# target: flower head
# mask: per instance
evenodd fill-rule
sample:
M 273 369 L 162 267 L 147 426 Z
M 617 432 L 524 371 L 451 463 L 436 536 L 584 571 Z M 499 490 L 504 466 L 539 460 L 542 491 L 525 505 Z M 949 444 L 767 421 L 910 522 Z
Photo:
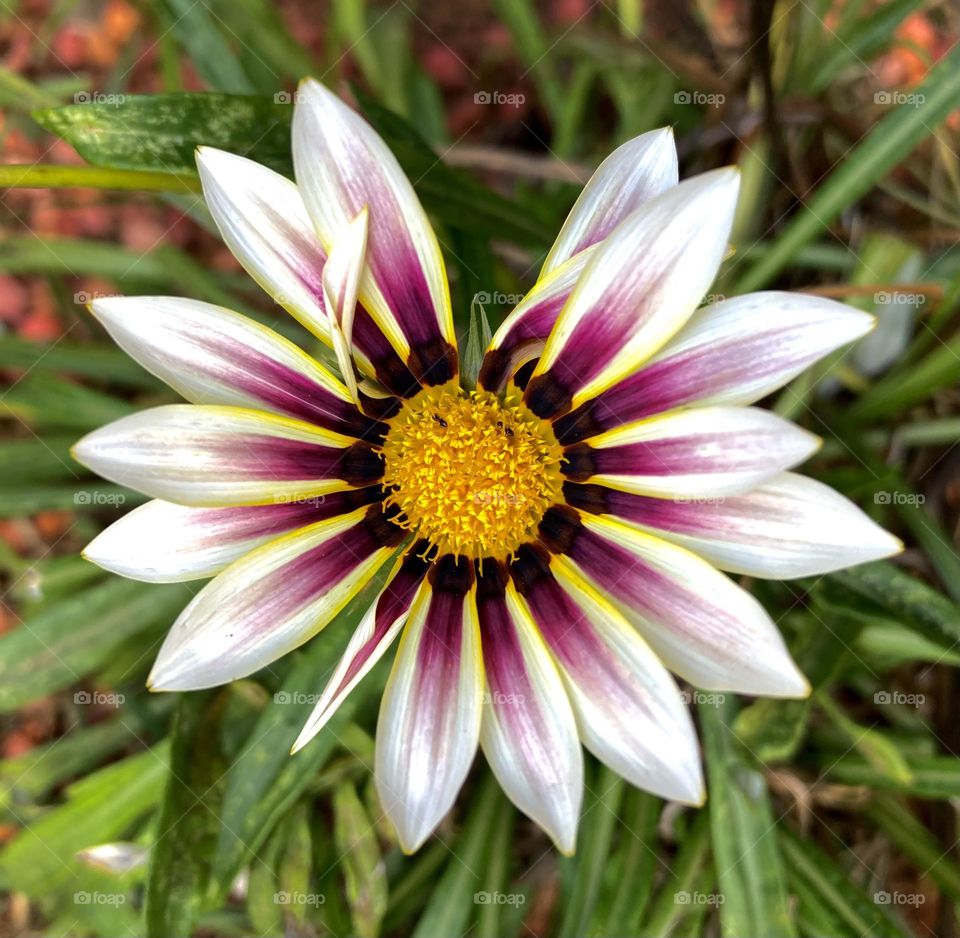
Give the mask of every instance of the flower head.
M 149 681 L 155 690 L 201 689 L 249 675 L 318 634 L 383 567 L 387 581 L 362 620 L 295 747 L 305 746 L 394 641 L 401 638 L 380 711 L 375 772 L 381 800 L 406 850 L 417 849 L 449 810 L 480 745 L 507 794 L 566 851 L 573 850 L 583 788 L 581 744 L 639 787 L 685 803 L 702 802 L 703 782 L 694 728 L 671 671 L 701 688 L 790 697 L 809 690 L 765 609 L 719 570 L 765 578 L 813 575 L 894 553 L 900 545 L 831 488 L 787 471 L 813 453 L 817 439 L 770 412 L 750 406 L 826 354 L 869 331 L 871 317 L 828 300 L 791 293 L 758 293 L 699 307 L 726 251 L 738 189 L 737 171 L 723 168 L 680 183 L 671 132 L 650 132 L 622 146 L 601 165 L 574 206 L 534 286 L 493 337 L 475 387 L 462 389 L 448 284 L 436 235 L 394 157 L 368 124 L 320 84 L 303 84 L 292 125 L 296 183 L 242 157 L 203 147 L 198 162 L 206 201 L 227 243 L 252 277 L 331 350 L 339 376 L 277 333 L 229 310 L 186 299 L 155 297 L 97 299 L 91 308 L 120 346 L 189 401 L 124 418 L 80 440 L 75 456 L 92 470 L 155 498 L 114 524 L 88 546 L 86 557 L 122 575 L 158 583 L 211 577 L 167 635 Z

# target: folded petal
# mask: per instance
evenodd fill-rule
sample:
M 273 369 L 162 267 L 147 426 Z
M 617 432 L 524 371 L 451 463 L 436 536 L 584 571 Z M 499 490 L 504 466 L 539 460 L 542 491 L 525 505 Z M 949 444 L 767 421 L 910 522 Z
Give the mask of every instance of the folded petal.
M 158 583 L 179 582 L 211 577 L 256 547 L 290 531 L 353 511 L 380 499 L 383 493 L 377 485 L 283 503 L 225 508 L 192 508 L 157 499 L 136 508 L 101 532 L 82 552 L 86 559 L 114 573 L 141 581 Z
M 501 786 L 517 807 L 548 832 L 562 854 L 573 853 L 583 793 L 583 760 L 575 718 L 556 667 L 527 611 L 508 582 L 506 569 L 488 562 L 478 580 L 477 605 L 486 682 L 481 730 L 481 746 Z
M 565 449 L 564 474 L 572 481 L 601 483 L 627 492 L 673 498 L 711 498 L 744 492 L 810 456 L 820 445 L 819 438 L 768 411 L 756 408 L 706 407 L 654 417 L 616 429 Z
M 324 307 L 322 276 L 329 246 L 321 243 L 297 185 L 283 176 L 251 160 L 210 147 L 198 149 L 197 164 L 207 205 L 228 247 L 251 277 L 279 304 L 328 345 L 332 345 L 329 323 Z M 408 393 L 417 384 L 366 310 L 359 308 L 353 335 L 354 355 L 363 373 L 376 376 L 396 394 Z
M 706 689 L 778 697 L 801 697 L 809 693 L 809 685 L 792 660 L 777 629 L 760 603 L 704 560 L 689 551 L 608 518 L 578 514 L 569 508 L 550 509 L 540 527 L 540 539 L 555 555 L 551 566 L 581 574 L 615 603 L 618 609 L 639 631 L 667 667 L 695 685 Z
M 202 404 L 223 404 L 267 410 L 355 436 L 376 434 L 378 425 L 358 412 L 345 386 L 289 340 L 248 318 L 224 308 L 199 301 L 174 297 L 112 297 L 95 300 L 89 308 L 110 334 L 129 355 L 191 402 Z
M 600 759 L 633 784 L 666 798 L 692 804 L 702 804 L 704 794 L 697 740 L 690 717 L 675 682 L 649 646 L 608 600 L 556 559 L 552 565 L 547 552 L 528 545 L 521 550 L 511 567 L 516 587 L 558 665 L 572 703 L 583 743 Z
M 715 276 L 725 250 L 735 208 L 739 179 L 736 169 L 726 168 L 689 179 L 653 198 L 617 226 L 595 249 L 549 336 L 525 395 L 532 410 L 543 418 L 559 416 L 616 383 L 644 362 L 680 329 L 694 311 Z
M 473 761 L 479 741 L 484 680 L 471 565 L 448 556 L 440 559 L 414 599 L 382 700 L 377 730 L 375 777 L 381 805 L 395 827 L 403 850 L 412 853 L 426 840 L 452 806 Z
M 541 277 L 552 271 L 579 252 L 603 239 L 625 218 L 650 199 L 678 183 L 678 163 L 672 128 L 661 128 L 641 135 L 623 144 L 605 159 L 588 181 L 567 218 L 543 266 Z
M 413 189 L 389 148 L 362 117 L 312 78 L 301 83 L 293 120 L 293 157 L 296 177 L 304 200 L 322 244 L 329 251 L 338 232 L 365 207 L 369 208 L 370 222 L 365 271 L 360 287 L 360 299 L 398 354 L 424 384 L 441 385 L 455 377 L 457 368 L 456 340 L 445 269 L 436 236 Z
M 147 684 L 154 690 L 193 690 L 215 686 L 249 675 L 304 643 L 323 629 L 364 586 L 402 540 L 403 531 L 384 519 L 377 505 L 300 529 L 259 547 L 227 568 L 200 591 L 182 612 L 165 639 Z
M 503 391 L 507 383 L 522 365 L 540 356 L 545 342 L 572 290 L 593 253 L 593 249 L 588 248 L 542 277 L 521 302 L 506 318 L 493 337 L 484 357 L 478 380 L 480 387 L 495 392 Z
M 73 455 L 80 463 L 109 480 L 179 504 L 207 507 L 286 503 L 377 482 L 382 474 L 382 461 L 368 444 L 300 421 L 236 407 L 193 405 L 168 405 L 146 410 L 120 419 L 85 436 L 74 446 Z
M 402 629 L 415 595 L 428 569 L 428 563 L 421 558 L 426 545 L 423 541 L 408 551 L 404 558 L 398 559 L 384 588 L 361 621 L 291 751 L 295 753 L 302 748 L 323 728 L 352 690 L 380 659 L 389 648 Z
M 324 302 L 330 321 L 332 339 L 340 370 L 354 401 L 359 403 L 358 384 L 352 356 L 352 336 L 359 284 L 364 262 L 368 229 L 368 213 L 365 207 L 346 227 L 334 244 L 323 273 Z
M 782 292 L 761 292 L 723 301 L 698 310 L 676 336 L 639 370 L 557 421 L 555 431 L 562 442 L 571 443 L 615 426 L 691 404 L 751 404 L 780 387 L 823 356 L 869 332 L 875 321 L 872 316 L 831 300 L 808 295 Z
M 617 491 L 598 485 L 566 485 L 564 492 L 568 503 L 583 510 L 611 516 L 664 539 L 688 548 L 723 570 L 762 578 L 781 579 L 818 575 L 894 555 L 902 550 L 902 543 L 875 523 L 850 501 L 822 483 L 800 475 L 785 472 L 746 494 L 686 501 L 643 496 Z

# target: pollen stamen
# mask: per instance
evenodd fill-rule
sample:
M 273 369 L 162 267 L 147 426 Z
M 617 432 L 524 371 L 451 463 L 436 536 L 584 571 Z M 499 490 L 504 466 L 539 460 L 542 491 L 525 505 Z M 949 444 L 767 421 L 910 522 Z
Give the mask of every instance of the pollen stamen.
M 387 493 L 385 502 L 400 509 L 395 522 L 429 541 L 436 555 L 451 553 L 481 560 L 485 557 L 507 559 L 532 536 L 549 505 L 562 501 L 561 449 L 549 425 L 527 409 L 517 391 L 503 400 L 488 391 L 463 392 L 453 383 L 419 392 L 392 420 L 381 450 L 385 465 L 383 484 Z

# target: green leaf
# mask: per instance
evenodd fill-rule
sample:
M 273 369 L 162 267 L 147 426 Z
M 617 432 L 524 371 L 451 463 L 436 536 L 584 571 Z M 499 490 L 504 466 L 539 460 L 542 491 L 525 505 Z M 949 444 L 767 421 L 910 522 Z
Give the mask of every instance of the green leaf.
M 717 706 L 701 705 L 699 709 L 702 736 L 708 773 L 713 855 L 721 894 L 725 897 L 720 910 L 722 933 L 730 938 L 741 938 L 745 935 L 789 937 L 796 933 L 788 908 L 784 874 L 778 849 L 770 801 L 764 777 L 747 759 L 731 730 L 732 703 L 728 700 Z
M 574 938 L 584 934 L 597 906 L 604 871 L 626 784 L 624 779 L 602 764 L 598 769 L 593 784 L 588 790 L 595 792 L 594 801 L 584 810 L 581 822 L 576 855 L 565 862 L 573 867 L 573 889 L 566 899 L 563 917 L 557 933 L 560 938 Z
M 737 284 L 737 291 L 745 293 L 762 288 L 787 267 L 797 252 L 816 238 L 846 209 L 866 193 L 910 153 L 955 108 L 960 89 L 960 50 L 953 50 L 931 69 L 924 84 L 917 89 L 914 99 L 899 106 L 877 123 L 867 137 L 849 152 L 788 225 L 770 252 L 747 271 Z
M 0 188 L 80 188 L 196 194 L 200 190 L 199 179 L 174 172 L 164 172 L 129 169 L 103 168 L 95 166 L 69 166 L 34 164 L 25 165 L 7 164 L 0 167 Z
M 463 830 L 451 847 L 459 862 L 449 864 L 437 883 L 429 902 L 413 933 L 411 938 L 432 938 L 464 934 L 476 902 L 493 901 L 493 897 L 482 898 L 476 894 L 483 884 L 480 871 L 485 867 L 485 859 L 488 854 L 491 826 L 500 809 L 500 805 L 504 797 L 495 779 L 488 773 L 480 787 L 471 800 L 471 808 Z
M 21 439 L 0 443 L 0 475 L 4 488 L 41 481 L 58 480 L 77 477 L 83 470 L 74 463 L 69 451 L 76 439 L 75 435 L 45 435 L 41 438 L 35 436 L 28 439 Z
M 64 372 L 80 377 L 87 377 L 111 382 L 124 387 L 153 390 L 163 386 L 159 381 L 120 350 L 110 346 L 59 342 L 52 345 L 25 340 L 17 337 L 1 336 L 0 341 L 0 368 L 10 368 Z
M 85 432 L 132 413 L 136 408 L 125 400 L 87 388 L 49 373 L 39 372 L 28 375 L 9 389 L 0 401 L 0 418 L 13 417 L 32 427 L 62 430 L 66 429 Z
M 152 845 L 144 912 L 147 938 L 190 938 L 202 907 L 211 860 L 219 828 L 217 809 L 226 761 L 219 744 L 219 725 L 224 697 L 222 690 L 198 693 L 181 694 L 173 729 L 169 771 L 160 808 L 157 835 Z M 213 702 L 220 693 L 220 706 Z
M 125 487 L 108 483 L 97 483 L 88 479 L 69 485 L 55 485 L 0 488 L 0 518 L 21 517 L 47 510 L 102 511 L 122 506 L 132 507 L 146 500 L 146 496 L 133 492 Z M 78 464 L 77 472 L 86 472 Z
M 75 683 L 109 660 L 115 649 L 133 635 L 155 632 L 169 625 L 193 592 L 183 584 L 157 586 L 115 578 L 94 586 L 49 607 L 0 639 L 0 712 L 11 712 L 29 701 Z
M 844 784 L 865 786 L 893 791 L 914 797 L 933 799 L 951 799 L 960 797 L 960 759 L 950 756 L 915 754 L 906 758 L 910 776 L 905 782 L 893 777 L 889 773 L 880 771 L 861 755 L 846 754 L 837 759 L 832 756 L 824 769 L 831 779 Z
M 354 933 L 359 938 L 376 938 L 381 932 L 380 928 L 387 904 L 387 885 L 384 866 L 376 836 L 376 831 L 352 783 L 342 783 L 334 789 L 332 803 L 334 818 L 334 837 L 346 883 L 347 900 L 350 907 Z
M 135 821 L 157 805 L 167 776 L 167 746 L 162 745 L 108 766 L 85 777 L 68 788 L 66 802 L 51 811 L 24 831 L 0 855 L 1 878 L 5 887 L 39 897 L 53 890 L 69 886 L 83 868 L 75 858 L 78 852 L 88 847 L 118 839 L 127 832 Z
M 135 170 L 149 170 L 189 176 L 195 174 L 194 150 L 200 145 L 210 145 L 246 156 L 288 175 L 292 174 L 290 152 L 290 96 L 280 100 L 261 96 L 213 93 L 174 93 L 154 95 L 125 95 L 119 103 L 93 103 L 35 111 L 34 118 L 44 127 L 69 142 L 85 160 L 97 166 Z
M 840 866 L 810 840 L 802 840 L 785 826 L 778 828 L 778 843 L 792 884 L 802 884 L 818 906 L 849 927 L 851 934 L 857 936 L 871 935 L 875 938 L 907 938 L 907 933 L 898 926 L 887 913 L 885 907 L 870 900 Z

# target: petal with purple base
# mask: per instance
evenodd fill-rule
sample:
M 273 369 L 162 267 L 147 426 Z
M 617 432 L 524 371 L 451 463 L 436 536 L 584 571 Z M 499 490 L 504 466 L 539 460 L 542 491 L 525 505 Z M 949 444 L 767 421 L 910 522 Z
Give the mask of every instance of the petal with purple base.
M 539 417 L 557 417 L 618 382 L 652 355 L 681 328 L 694 311 L 716 274 L 725 251 L 740 181 L 736 169 L 726 168 L 694 177 L 659 194 L 623 221 L 597 246 L 555 324 L 525 393 L 529 406 Z
M 395 826 L 402 849 L 412 853 L 426 840 L 452 806 L 473 761 L 479 740 L 484 682 L 478 623 L 476 619 L 472 565 L 449 556 L 440 559 L 424 582 L 410 610 L 395 661 L 381 703 L 377 732 L 375 778 L 382 808 Z
M 511 570 L 524 607 L 535 622 L 558 665 L 576 715 L 581 738 L 590 751 L 633 784 L 662 797 L 691 804 L 702 804 L 704 794 L 698 747 L 692 723 L 677 686 L 656 655 L 611 603 L 556 559 L 552 564 L 546 552 L 528 545 L 519 552 Z
M 101 476 L 153 496 L 185 505 L 208 507 L 287 503 L 377 482 L 382 475 L 382 461 L 368 444 L 302 422 L 242 408 L 198 405 L 166 405 L 124 417 L 83 437 L 73 448 L 74 458 Z
M 555 431 L 562 442 L 571 443 L 619 425 L 681 407 L 710 404 L 741 405 L 751 404 L 780 387 L 826 354 L 866 334 L 874 325 L 874 317 L 831 300 L 802 294 L 768 291 L 735 298 L 699 309 L 677 335 L 642 368 L 556 422 Z
M 854 504 L 824 484 L 794 473 L 785 473 L 742 495 L 688 501 L 648 497 L 613 490 L 604 486 L 568 484 L 563 491 L 569 505 L 594 513 L 609 515 L 645 531 L 690 549 L 722 570 L 764 578 L 781 579 L 818 575 L 900 553 L 903 543 L 879 527 Z
M 487 563 L 478 581 L 477 606 L 486 679 L 481 737 L 481 746 L 501 786 L 517 807 L 548 832 L 561 852 L 568 855 L 574 850 L 583 792 L 583 760 L 576 723 L 564 686 L 544 642 L 509 582 L 506 571 L 498 565 Z
M 84 558 L 114 573 L 145 582 L 165 583 L 186 581 L 211 577 L 251 550 L 290 531 L 353 511 L 382 498 L 381 487 L 371 486 L 286 503 L 224 508 L 192 508 L 156 499 L 133 510 L 101 532 L 83 551 Z
M 689 551 L 615 521 L 597 516 L 580 516 L 572 509 L 550 509 L 541 524 L 540 536 L 546 547 L 559 556 L 552 558 L 556 569 L 582 574 L 602 594 L 608 597 L 647 641 L 667 667 L 695 685 L 712 690 L 781 697 L 807 696 L 810 687 L 792 660 L 782 638 L 765 610 L 755 599 L 704 560 Z
M 428 569 L 428 564 L 418 555 L 428 546 L 422 542 L 407 552 L 406 556 L 398 560 L 383 590 L 372 605 L 357 628 L 315 707 L 292 748 L 291 753 L 299 751 L 324 727 L 353 689 L 380 659 L 389 648 L 402 629 L 415 595 Z
M 659 497 L 685 499 L 710 498 L 742 493 L 809 457 L 821 443 L 817 437 L 770 412 L 755 408 L 707 407 L 672 413 L 627 425 L 566 449 L 563 471 L 571 481 L 600 483 L 620 490 Z
M 377 433 L 378 424 L 359 413 L 345 387 L 319 364 L 282 336 L 242 315 L 208 303 L 173 297 L 117 297 L 94 300 L 90 309 L 121 348 L 191 402 L 201 404 L 221 404 L 261 409 L 310 422 L 328 429 L 358 437 Z
M 148 682 L 152 690 L 195 690 L 214 686 L 244 677 L 268 665 L 314 636 L 362 589 L 400 542 L 403 532 L 384 519 L 377 506 L 318 523 L 279 538 L 247 554 L 216 577 L 188 604 L 166 637 Z
M 570 258 L 603 239 L 625 218 L 652 198 L 678 183 L 678 164 L 672 129 L 660 128 L 643 134 L 623 144 L 603 161 L 588 181 L 566 220 L 543 266 L 541 277 L 554 270 Z
M 423 384 L 440 385 L 455 377 L 457 368 L 456 341 L 445 269 L 436 236 L 413 189 L 389 148 L 361 116 L 315 80 L 309 79 L 301 83 L 293 117 L 293 161 L 300 190 L 322 244 L 329 252 L 338 233 L 365 207 L 369 207 L 370 223 L 365 272 L 360 285 L 360 300 L 399 355 Z

